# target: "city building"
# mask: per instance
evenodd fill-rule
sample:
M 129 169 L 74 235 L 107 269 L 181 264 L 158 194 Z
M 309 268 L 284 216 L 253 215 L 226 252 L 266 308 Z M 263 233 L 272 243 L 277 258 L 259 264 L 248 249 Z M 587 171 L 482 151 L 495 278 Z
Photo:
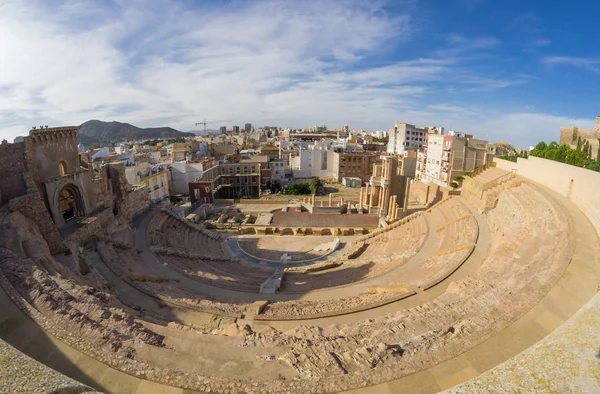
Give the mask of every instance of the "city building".
M 422 148 L 425 142 L 425 136 L 428 134 L 443 134 L 443 128 L 434 126 L 422 128 L 409 124 L 401 123 L 393 126 L 389 129 L 388 136 L 389 138 L 387 148 L 387 154 L 402 154 L 406 148 Z
M 170 167 L 171 174 L 169 186 L 171 194 L 176 195 L 185 195 L 189 192 L 189 188 L 188 184 L 201 176 L 204 171 L 216 165 L 216 160 L 213 158 L 205 158 L 197 162 L 181 162 L 173 163 Z
M 263 155 L 267 156 L 270 160 L 274 160 L 279 159 L 279 147 L 278 147 L 271 145 L 265 145 L 267 146 L 262 146 L 260 150 L 260 154 Z
M 233 127 L 232 125 L 232 130 L 233 134 L 239 134 L 240 130 L 239 126 L 235 125 Z
M 282 159 L 277 159 L 269 161 L 269 167 L 271 170 L 271 180 L 277 180 L 281 182 L 290 182 L 293 178 L 292 172 L 288 165 L 286 161 Z
M 161 201 L 164 199 L 169 197 L 169 184 L 168 179 L 169 173 L 166 169 L 166 166 L 158 166 L 157 168 L 152 170 L 146 175 L 140 177 L 140 184 L 148 186 L 148 192 L 150 201 L 154 203 Z
M 227 127 L 225 126 L 220 126 L 219 131 L 220 134 L 226 134 L 227 130 Z
M 359 178 L 364 182 L 368 182 L 373 172 L 374 165 L 380 160 L 381 156 L 375 152 L 364 152 L 362 153 L 334 153 L 335 163 L 337 170 L 336 178 L 338 182 L 341 182 L 344 177 L 354 178 L 353 177 Z
M 338 168 L 335 162 L 335 152 L 329 148 L 330 141 L 315 141 L 314 145 L 310 145 L 307 149 L 299 148 L 297 156 L 292 156 L 290 160 L 290 164 L 295 178 L 309 178 L 314 177 L 336 179 L 338 178 L 337 170 Z
M 488 144 L 487 154 L 490 156 L 496 157 L 501 156 L 505 156 L 513 154 L 517 151 L 511 143 L 501 141 L 496 143 Z
M 421 161 L 417 167 L 416 178 L 424 183 L 433 183 L 447 188 L 456 177 L 480 167 L 488 161 L 488 142 L 484 140 L 480 140 L 473 138 L 473 136 L 460 133 L 456 133 L 452 135 L 428 134 L 426 140 L 426 145 L 423 150 L 423 154 L 419 156 Z
M 198 178 L 193 182 L 189 183 L 189 193 L 192 204 L 199 200 L 207 202 L 212 202 L 216 199 L 225 199 L 247 197 L 258 197 L 260 194 L 260 187 L 261 183 L 260 174 L 261 170 L 260 163 L 229 163 L 219 164 L 203 172 L 202 176 Z
M 185 161 L 193 159 L 195 153 L 197 156 L 200 149 L 200 142 L 196 141 L 189 141 L 182 143 L 175 143 L 171 145 L 167 146 L 167 153 L 170 157 L 172 163 L 176 162 Z
M 250 123 L 246 123 L 244 127 L 244 131 L 247 133 L 251 132 L 252 130 L 252 124 Z

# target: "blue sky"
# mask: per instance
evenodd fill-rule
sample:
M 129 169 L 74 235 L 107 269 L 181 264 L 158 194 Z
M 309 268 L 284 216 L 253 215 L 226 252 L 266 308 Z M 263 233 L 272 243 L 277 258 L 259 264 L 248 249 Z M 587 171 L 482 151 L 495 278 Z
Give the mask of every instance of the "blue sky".
M 597 24 L 600 2 L 584 2 L 461 0 L 439 1 L 209 1 L 119 1 L 0 0 L 0 139 L 24 135 L 32 125 L 47 124 L 52 126 L 78 124 L 90 119 L 119 120 L 141 126 L 169 126 L 190 131 L 196 121 L 229 119 L 231 123 L 296 127 L 324 124 L 333 129 L 347 123 L 352 129 L 385 130 L 397 122 L 441 126 L 495 141 L 504 139 L 520 147 L 558 138 L 560 125 L 592 127 L 599 112 L 600 52 Z

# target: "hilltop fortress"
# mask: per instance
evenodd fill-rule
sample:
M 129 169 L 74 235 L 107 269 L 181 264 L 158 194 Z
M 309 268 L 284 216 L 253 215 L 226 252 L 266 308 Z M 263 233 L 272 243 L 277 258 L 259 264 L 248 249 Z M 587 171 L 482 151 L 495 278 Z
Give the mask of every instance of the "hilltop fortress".
M 600 116 L 596 116 L 595 130 L 590 129 L 580 128 L 573 126 L 564 126 L 560 128 L 560 137 L 559 144 L 566 144 L 572 147 L 576 147 L 578 139 L 587 140 L 590 144 L 592 148 L 592 158 L 596 158 L 599 146 L 600 132 Z

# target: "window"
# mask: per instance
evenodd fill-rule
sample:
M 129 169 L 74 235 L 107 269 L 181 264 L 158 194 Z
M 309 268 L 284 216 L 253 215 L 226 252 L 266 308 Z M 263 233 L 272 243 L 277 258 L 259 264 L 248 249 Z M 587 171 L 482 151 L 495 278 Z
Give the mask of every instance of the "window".
M 60 161 L 62 162 L 59 162 L 59 166 L 58 167 L 59 171 L 59 175 L 64 177 L 67 172 L 66 163 L 64 161 Z

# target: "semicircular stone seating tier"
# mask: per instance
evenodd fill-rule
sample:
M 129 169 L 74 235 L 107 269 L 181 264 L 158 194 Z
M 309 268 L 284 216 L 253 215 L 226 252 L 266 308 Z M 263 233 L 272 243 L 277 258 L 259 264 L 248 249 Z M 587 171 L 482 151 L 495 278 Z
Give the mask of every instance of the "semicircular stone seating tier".
M 98 290 L 79 275 L 69 273 L 49 253 L 35 224 L 13 214 L 6 217 L 3 225 L 16 246 L 39 240 L 40 248 L 0 249 L 0 281 L 11 297 L 37 324 L 71 346 L 117 370 L 169 385 L 203 391 L 235 393 L 250 387 L 259 391 L 298 393 L 324 391 L 340 391 L 391 380 L 429 367 L 459 354 L 494 335 L 532 308 L 554 285 L 568 266 L 573 250 L 568 218 L 564 209 L 525 183 L 501 193 L 496 208 L 487 213 L 485 219 L 492 233 L 490 252 L 478 269 L 466 278 L 451 283 L 441 295 L 418 306 L 351 323 L 322 326 L 306 324 L 284 331 L 272 327 L 256 333 L 249 327 L 228 326 L 222 329 L 186 328 L 151 319 L 121 303 L 108 289 Z M 477 240 L 476 222 L 457 199 L 449 199 L 430 212 L 434 231 L 438 233 L 435 251 L 414 270 L 396 277 L 394 284 L 415 286 L 422 290 L 442 277 L 447 277 L 468 254 Z M 143 274 L 129 270 L 133 267 L 144 269 L 138 252 L 100 241 L 97 250 L 112 268 L 144 285 L 163 286 L 164 294 L 185 297 L 186 289 L 175 280 L 162 281 L 160 267 L 147 267 Z M 190 237 L 198 236 L 167 216 L 154 218 L 147 235 L 152 241 L 174 249 L 190 245 Z M 221 242 L 200 231 L 204 247 L 196 251 L 206 259 L 226 253 Z M 203 303 L 212 308 L 233 312 L 240 310 L 239 304 L 192 294 L 190 303 Z M 149 294 L 157 287 L 148 287 Z

